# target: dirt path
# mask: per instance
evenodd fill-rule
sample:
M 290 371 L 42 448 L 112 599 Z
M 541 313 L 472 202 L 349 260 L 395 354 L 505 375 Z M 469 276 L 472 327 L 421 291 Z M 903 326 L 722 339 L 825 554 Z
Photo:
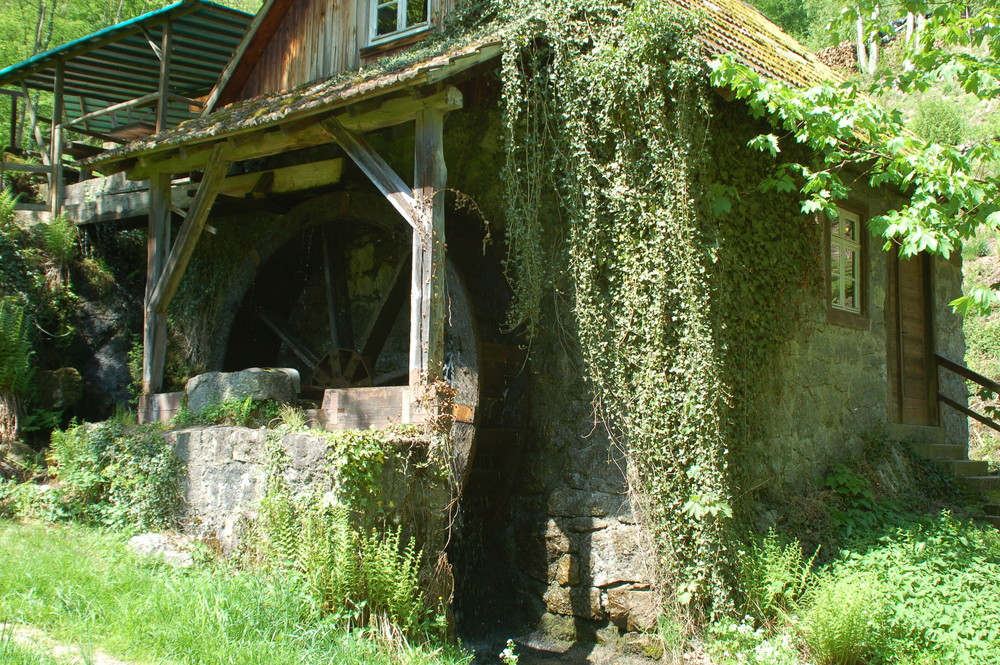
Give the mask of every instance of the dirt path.
M 30 647 L 44 651 L 61 661 L 67 663 L 85 665 L 141 665 L 133 661 L 123 661 L 113 657 L 99 650 L 79 645 L 68 645 L 60 643 L 41 630 L 30 626 L 0 623 L 0 635 L 10 635 L 13 642 L 26 647 Z

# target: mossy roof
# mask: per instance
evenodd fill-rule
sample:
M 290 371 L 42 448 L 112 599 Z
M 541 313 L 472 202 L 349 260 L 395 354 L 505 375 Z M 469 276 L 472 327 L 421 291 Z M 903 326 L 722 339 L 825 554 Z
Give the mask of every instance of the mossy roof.
M 203 117 L 191 120 L 159 135 L 138 140 L 85 161 L 85 165 L 100 167 L 132 157 L 181 145 L 210 141 L 344 107 L 354 102 L 404 88 L 441 80 L 500 54 L 502 47 L 502 33 L 438 43 L 433 47 L 414 50 L 408 57 L 387 66 L 383 64 L 308 83 L 286 91 L 271 93 L 231 104 Z M 683 11 L 700 17 L 699 36 L 708 57 L 729 53 L 764 76 L 803 87 L 842 80 L 841 76 L 752 7 L 740 0 L 665 0 Z
M 684 10 L 702 17 L 698 27 L 700 40 L 712 56 L 733 53 L 738 59 L 764 76 L 798 86 L 807 87 L 842 80 L 842 76 L 820 61 L 815 55 L 769 20 L 760 11 L 741 0 L 667 0 Z

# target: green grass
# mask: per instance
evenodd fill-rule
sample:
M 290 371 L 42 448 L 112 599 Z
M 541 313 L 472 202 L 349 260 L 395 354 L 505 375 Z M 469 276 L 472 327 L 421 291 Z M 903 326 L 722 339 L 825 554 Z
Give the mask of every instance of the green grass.
M 402 663 L 449 665 L 468 662 L 468 657 L 451 646 L 431 647 L 375 638 L 370 631 L 346 631 L 342 626 L 323 618 L 315 604 L 295 583 L 273 576 L 266 577 L 220 564 L 182 570 L 129 555 L 121 537 L 78 526 L 21 525 L 0 521 L 0 622 L 29 624 L 40 628 L 62 643 L 92 645 L 122 659 L 152 663 L 202 665 L 307 665 L 324 663 L 376 665 Z M 47 661 L 28 660 L 31 665 L 50 665 Z
M 62 665 L 59 661 L 35 648 L 20 644 L 13 639 L 13 634 L 11 630 L 0 629 L 0 662 L 4 665 Z

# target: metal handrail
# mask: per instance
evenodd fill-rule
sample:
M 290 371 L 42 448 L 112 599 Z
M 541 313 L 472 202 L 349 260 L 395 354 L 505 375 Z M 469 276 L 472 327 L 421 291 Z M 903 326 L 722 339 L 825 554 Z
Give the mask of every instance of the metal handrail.
M 1000 395 L 1000 383 L 982 375 L 939 354 L 934 355 L 937 367 L 948 370 L 976 384 L 989 391 Z M 946 396 L 939 391 L 936 396 L 940 402 L 949 406 L 969 417 L 1000 432 L 1000 423 L 993 419 L 970 409 Z

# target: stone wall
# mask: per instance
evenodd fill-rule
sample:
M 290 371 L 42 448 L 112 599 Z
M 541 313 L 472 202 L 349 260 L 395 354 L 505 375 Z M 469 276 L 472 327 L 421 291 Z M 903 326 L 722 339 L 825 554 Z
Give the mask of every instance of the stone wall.
M 576 345 L 561 343 L 555 336 L 540 340 L 531 364 L 529 426 L 518 492 L 511 502 L 515 518 L 516 566 L 521 575 L 522 607 L 530 608 L 525 617 L 541 631 L 559 640 L 618 641 L 619 635 L 654 629 L 661 601 L 654 582 L 655 548 L 637 516 L 628 494 L 626 462 L 618 447 L 613 445 L 604 426 L 595 421 L 592 396 L 585 381 Z
M 888 406 L 888 357 L 887 338 L 890 312 L 886 311 L 889 254 L 878 250 L 879 240 L 868 237 L 867 267 L 868 327 L 859 330 L 827 321 L 825 302 L 815 299 L 802 304 L 801 322 L 774 366 L 774 393 L 768 396 L 773 405 L 767 412 L 762 454 L 746 456 L 747 481 L 753 486 L 766 486 L 769 498 L 777 499 L 803 489 L 820 478 L 833 464 L 860 453 L 866 441 L 904 438 L 965 443 L 968 435 L 967 420 L 952 409 L 941 408 L 940 427 L 897 426 L 890 421 Z M 947 304 L 961 294 L 961 262 L 958 255 L 951 260 L 936 258 L 931 261 L 933 350 L 950 358 L 964 360 L 965 349 L 961 318 L 952 312 Z M 940 377 L 944 393 L 959 396 L 965 394 L 961 379 L 944 371 Z
M 307 434 L 280 434 L 263 429 L 218 426 L 190 428 L 168 432 L 166 437 L 186 466 L 182 519 L 186 531 L 197 537 L 217 542 L 225 552 L 237 547 L 249 521 L 256 517 L 258 503 L 265 491 L 268 469 L 268 445 L 279 445 L 284 452 L 287 462 L 284 478 L 294 493 L 337 493 L 339 486 L 336 468 L 329 460 L 329 438 Z M 441 454 L 432 438 L 402 438 L 391 443 L 395 454 L 387 455 L 379 480 L 381 505 L 393 507 L 387 512 L 392 523 L 403 527 L 403 537 L 414 537 L 429 561 L 436 562 L 445 545 L 451 492 L 447 478 L 434 472 L 436 464 L 428 464 L 429 457 Z

